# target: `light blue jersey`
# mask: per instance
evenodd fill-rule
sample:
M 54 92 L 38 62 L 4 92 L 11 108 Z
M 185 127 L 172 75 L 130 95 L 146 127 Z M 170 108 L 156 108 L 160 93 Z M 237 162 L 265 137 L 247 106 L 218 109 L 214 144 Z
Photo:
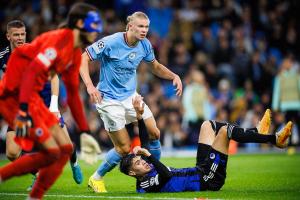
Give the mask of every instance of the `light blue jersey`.
M 132 47 L 128 46 L 125 39 L 125 32 L 119 32 L 103 38 L 94 43 L 85 49 L 91 60 L 99 60 L 101 64 L 99 82 L 97 88 L 102 94 L 104 99 L 112 99 L 121 101 L 131 96 L 136 90 L 136 70 L 142 60 L 148 62 L 152 62 L 155 58 L 152 46 L 148 39 L 144 39 L 138 42 L 136 46 Z

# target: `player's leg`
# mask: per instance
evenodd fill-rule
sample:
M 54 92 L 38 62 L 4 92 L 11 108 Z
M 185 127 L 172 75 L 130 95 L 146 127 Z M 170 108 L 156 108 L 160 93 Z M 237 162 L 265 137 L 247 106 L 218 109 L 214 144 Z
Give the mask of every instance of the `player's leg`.
M 159 160 L 161 156 L 161 150 L 160 135 L 160 131 L 157 127 L 156 122 L 153 116 L 149 118 L 147 118 L 144 120 L 145 124 L 146 127 L 149 135 L 149 151 L 155 158 Z
M 216 131 L 216 137 L 212 145 L 212 149 L 210 150 L 209 155 L 205 161 L 203 165 L 200 166 L 204 173 L 203 174 L 202 181 L 201 183 L 204 189 L 214 190 L 218 190 L 224 185 L 226 176 L 226 171 L 228 158 L 228 154 L 229 142 L 231 138 L 239 142 L 267 142 L 276 143 L 276 139 L 274 135 L 262 135 L 257 132 L 258 129 L 261 130 L 262 128 L 258 128 L 244 129 L 238 127 L 230 124 L 225 124 L 227 125 L 222 125 L 220 129 Z M 270 113 L 266 112 L 263 118 L 260 123 L 260 126 L 262 126 L 264 131 L 268 131 L 270 124 Z M 213 122 L 211 127 L 217 127 L 215 121 L 210 121 Z M 286 130 L 282 132 L 286 132 Z
M 111 171 L 120 161 L 123 156 L 127 155 L 130 151 L 130 138 L 125 128 L 122 129 L 118 131 L 110 132 L 109 135 L 114 146 L 114 148 L 107 152 L 104 159 L 100 165 L 95 173 L 90 177 L 88 185 L 90 187 L 96 192 L 98 193 L 102 192 L 106 192 L 106 189 L 103 180 L 103 178 L 107 172 Z
M 208 152 L 207 156 L 204 161 L 201 162 L 199 166 L 202 172 L 201 186 L 202 190 L 211 190 L 216 191 L 221 189 L 225 182 L 226 174 L 226 170 L 228 158 L 228 154 L 229 140 L 226 136 L 226 124 L 222 123 L 219 124 L 217 129 L 214 128 L 218 122 L 210 121 L 211 127 L 207 127 L 214 130 L 215 130 L 216 136 L 211 145 L 211 147 Z M 204 138 L 205 141 L 209 139 Z M 211 140 L 208 141 L 211 142 Z
M 271 134 L 265 135 L 250 129 L 246 129 L 230 124 L 228 124 L 220 129 L 219 133 L 214 142 L 212 146 L 215 149 L 225 154 L 228 152 L 229 140 L 232 139 L 240 143 L 270 143 L 280 148 L 283 148 L 287 146 L 288 138 L 290 137 L 292 128 L 292 122 L 288 122 L 280 131 L 274 134 Z
M 48 146 L 53 148 L 46 149 L 36 153 L 30 154 L 25 155 L 20 157 L 14 161 L 0 168 L 0 178 L 3 181 L 8 179 L 14 176 L 19 176 L 33 171 L 37 171 L 40 168 L 46 166 L 50 163 L 54 162 L 60 155 L 60 151 L 57 145 L 50 146 L 54 141 L 50 139 L 46 138 L 43 142 L 47 142 Z M 14 121 L 16 114 L 18 111 L 18 99 L 17 95 L 13 96 L 8 96 L 5 98 L 0 99 L 0 113 L 8 123 L 10 127 L 14 127 Z M 35 135 L 35 133 L 32 134 Z
M 46 139 L 46 141 L 42 144 L 47 148 L 39 152 L 24 155 L 15 160 L 0 168 L 0 176 L 2 181 L 6 180 L 14 176 L 20 176 L 24 174 L 26 174 L 33 171 L 37 171 L 38 169 L 46 166 L 54 162 L 58 159 L 60 155 L 60 151 L 58 145 L 57 147 L 56 143 L 52 137 L 50 137 Z
M 25 152 L 23 152 L 20 146 L 14 141 L 15 135 L 15 131 L 8 127 L 8 129 L 6 135 L 6 154 L 7 158 L 11 161 L 13 161 L 23 155 L 27 153 Z M 26 190 L 30 192 L 35 182 L 37 174 L 37 171 L 34 171 L 30 173 L 33 175 L 32 179 L 32 183 Z
M 31 102 L 30 107 L 30 113 L 32 113 L 32 117 L 36 128 L 31 136 L 39 143 L 42 145 L 42 148 L 48 150 L 53 148 L 54 145 L 59 150 L 60 154 L 58 158 L 54 162 L 50 163 L 42 168 L 39 168 L 39 174 L 36 182 L 30 194 L 31 198 L 41 199 L 45 193 L 53 184 L 61 174 L 64 166 L 68 161 L 73 150 L 73 146 L 68 135 L 64 134 L 63 130 L 59 125 L 56 116 L 52 114 L 44 104 L 38 95 L 36 102 Z M 48 141 L 43 137 L 48 137 L 54 142 L 49 145 L 43 141 Z
M 64 134 L 63 130 L 61 128 L 57 123 L 56 125 L 52 126 L 49 130 L 51 134 L 51 137 L 59 148 L 61 153 L 61 155 L 56 161 L 45 167 L 39 170 L 39 174 L 36 182 L 30 194 L 31 199 L 32 198 L 41 199 L 45 193 L 54 183 L 60 175 L 62 172 L 63 168 L 69 159 L 71 154 L 73 150 L 73 147 L 71 142 L 68 136 Z M 46 149 L 52 148 L 50 147 L 43 144 L 43 147 Z
M 207 189 L 212 190 L 218 190 L 222 187 L 225 182 L 226 175 L 226 171 L 228 156 L 229 141 L 232 139 L 238 142 L 243 143 L 249 143 L 247 142 L 256 143 L 270 143 L 275 145 L 280 148 L 286 147 L 287 145 L 288 138 L 291 134 L 292 124 L 290 121 L 282 130 L 275 134 L 271 135 L 267 135 L 261 134 L 253 130 L 240 128 L 240 127 L 229 124 L 225 126 L 221 127 L 212 145 L 212 148 L 209 154 L 209 156 L 205 163 L 202 167 L 205 172 L 203 178 L 203 184 Z
M 92 188 L 96 193 L 103 192 L 107 192 L 104 183 L 103 178 L 107 172 L 111 171 L 120 161 L 123 156 L 129 153 L 130 149 L 130 138 L 127 131 L 125 127 L 125 109 L 121 102 L 115 101 L 109 101 L 103 100 L 100 104 L 96 104 L 96 108 L 100 114 L 100 116 L 104 123 L 105 130 L 108 132 L 114 146 L 114 148 L 107 152 L 104 159 L 98 168 L 94 173 L 89 179 L 88 186 Z
M 222 123 L 218 123 L 214 121 L 209 121 L 207 120 L 202 123 L 199 133 L 198 145 L 197 150 L 197 156 L 196 165 L 199 166 L 204 162 L 211 148 L 211 146 L 216 136 L 217 129 L 218 131 L 223 124 Z
M 83 180 L 83 175 L 81 169 L 79 165 L 78 160 L 76 149 L 76 147 L 74 143 L 73 144 L 73 151 L 70 158 L 70 164 L 72 171 L 73 178 L 74 180 L 77 184 L 81 184 Z M 60 119 L 60 126 L 62 127 L 63 131 L 64 134 L 69 138 L 69 142 L 72 143 L 71 139 L 70 139 L 68 131 L 63 121 L 62 123 Z
M 9 160 L 12 161 L 18 158 L 21 154 L 21 147 L 14 141 L 15 135 L 15 131 L 14 131 L 9 127 L 6 134 L 6 155 Z
M 232 139 L 238 142 L 243 143 L 269 143 L 275 145 L 280 148 L 283 148 L 287 146 L 288 138 L 290 137 L 291 133 L 292 126 L 292 122 L 288 122 L 280 131 L 274 134 L 270 134 L 266 135 L 260 134 L 260 133 L 245 129 L 232 125 L 229 124 L 227 127 L 227 135 L 228 139 Z
M 147 131 L 149 135 L 149 151 L 155 158 L 159 160 L 161 156 L 161 150 L 160 135 L 160 131 L 157 127 L 156 122 L 151 111 L 149 107 L 145 103 L 144 108 L 144 112 L 142 116 L 144 120 Z M 133 107 L 132 103 L 132 99 L 137 95 L 139 94 L 135 93 L 130 97 L 122 102 L 122 103 L 126 109 L 125 117 L 126 121 L 126 124 L 129 124 L 133 122 L 137 121 L 135 109 Z

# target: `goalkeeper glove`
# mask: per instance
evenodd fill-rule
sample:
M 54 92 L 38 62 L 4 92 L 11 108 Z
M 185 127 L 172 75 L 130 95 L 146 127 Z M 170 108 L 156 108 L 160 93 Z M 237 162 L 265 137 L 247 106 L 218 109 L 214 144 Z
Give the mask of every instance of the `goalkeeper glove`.
M 29 115 L 27 111 L 28 109 L 28 105 L 23 103 L 20 104 L 20 109 L 17 116 L 15 120 L 15 123 L 16 137 L 24 138 L 29 136 L 29 129 L 34 126 L 33 125 L 33 124 L 31 116 Z
M 27 104 L 20 104 L 20 110 L 15 120 L 15 124 L 16 136 L 14 139 L 15 142 L 19 145 L 20 145 L 23 150 L 27 151 L 31 151 L 33 147 L 34 143 L 31 139 L 28 138 L 29 134 L 29 130 L 32 126 L 33 128 L 33 122 L 31 117 L 27 112 L 28 108 Z
M 87 163 L 91 165 L 97 162 L 98 158 L 98 156 L 101 152 L 100 146 L 99 145 L 95 138 L 85 132 L 83 132 L 80 137 L 81 153 L 81 159 L 85 161 Z

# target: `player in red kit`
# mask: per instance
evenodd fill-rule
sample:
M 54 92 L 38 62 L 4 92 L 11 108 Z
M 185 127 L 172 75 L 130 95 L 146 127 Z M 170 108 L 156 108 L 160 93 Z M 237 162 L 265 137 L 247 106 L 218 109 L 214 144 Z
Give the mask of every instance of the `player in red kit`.
M 64 166 L 68 160 L 73 149 L 72 143 L 69 138 L 63 132 L 55 115 L 50 112 L 39 95 L 39 91 L 43 89 L 44 84 L 55 74 L 61 74 L 67 89 L 68 99 L 68 104 L 75 120 L 81 130 L 88 130 L 87 122 L 84 116 L 82 104 L 78 93 L 79 81 L 79 70 L 81 59 L 81 48 L 87 44 L 93 42 L 101 30 L 102 26 L 99 14 L 96 8 L 88 4 L 82 3 L 78 3 L 73 5 L 68 15 L 66 28 L 53 31 L 47 32 L 39 36 L 31 43 L 15 49 L 8 62 L 6 72 L 0 83 L 0 113 L 8 123 L 10 127 L 15 127 L 16 135 L 15 141 L 25 150 L 29 150 L 35 145 L 40 147 L 40 151 L 31 154 L 25 155 L 10 163 L 0 168 L 0 182 L 4 181 L 14 176 L 18 176 L 39 170 L 38 178 L 29 196 L 29 199 L 41 199 L 45 193 L 57 179 L 61 173 Z

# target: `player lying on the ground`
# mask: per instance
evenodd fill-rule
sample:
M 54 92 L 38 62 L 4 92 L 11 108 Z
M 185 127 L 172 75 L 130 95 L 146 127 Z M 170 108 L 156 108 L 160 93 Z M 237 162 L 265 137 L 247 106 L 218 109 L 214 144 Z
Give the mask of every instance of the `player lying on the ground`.
M 258 128 L 244 129 L 234 125 L 226 123 L 222 123 L 212 120 L 206 121 L 202 123 L 198 142 L 197 158 L 195 167 L 174 169 L 167 167 L 152 156 L 146 148 L 136 147 L 133 151 L 133 154 L 129 154 L 121 160 L 120 167 L 121 172 L 137 179 L 136 188 L 137 192 L 141 193 L 150 192 L 174 192 L 211 190 L 216 191 L 221 189 L 225 182 L 229 142 L 232 139 L 238 142 L 245 143 L 270 143 L 282 149 L 287 146 L 288 139 L 291 134 L 292 123 L 288 122 L 282 130 L 274 134 L 260 134 L 260 129 L 268 130 L 270 125 L 270 117 L 264 117 Z M 142 118 L 138 118 L 141 137 L 141 141 L 145 147 L 147 147 L 147 141 L 142 141 L 145 139 L 144 135 L 146 131 Z M 138 108 L 141 103 L 133 102 L 139 117 L 143 109 Z M 265 115 L 270 116 L 268 109 Z

